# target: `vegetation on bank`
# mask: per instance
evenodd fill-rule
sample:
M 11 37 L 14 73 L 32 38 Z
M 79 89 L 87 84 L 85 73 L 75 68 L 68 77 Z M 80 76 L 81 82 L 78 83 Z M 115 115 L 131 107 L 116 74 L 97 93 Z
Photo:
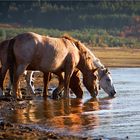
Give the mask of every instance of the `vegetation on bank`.
M 104 47 L 102 48 L 111 47 L 124 47 L 135 48 L 139 48 L 140 46 L 140 42 L 138 38 L 131 38 L 121 37 L 117 35 L 121 32 L 118 30 L 114 30 L 96 29 L 92 29 L 74 30 L 69 31 L 63 30 L 53 29 L 35 28 L 4 28 L 0 27 L 0 41 L 11 38 L 21 33 L 28 32 L 30 31 L 38 33 L 42 35 L 47 35 L 55 37 L 59 37 L 63 35 L 64 34 L 68 34 L 74 37 L 87 44 L 91 47 Z

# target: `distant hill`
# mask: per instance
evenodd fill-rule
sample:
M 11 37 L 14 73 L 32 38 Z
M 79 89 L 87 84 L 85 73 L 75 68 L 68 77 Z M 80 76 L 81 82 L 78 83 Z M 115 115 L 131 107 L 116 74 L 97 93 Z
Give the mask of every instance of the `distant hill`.
M 102 1 L 98 0 L 90 1 L 73 1 L 69 0 L 63 1 L 46 1 L 42 0 L 32 1 L 14 1 L 10 0 L 12 1 L 0 1 L 0 23 L 12 24 L 24 27 L 28 26 L 33 27 L 51 28 L 56 29 L 66 30 L 77 29 L 92 28 L 115 29 L 121 29 L 125 26 L 130 27 L 133 23 L 133 17 L 138 16 L 140 16 L 140 1 L 136 0 L 126 1 L 119 0 L 109 1 L 102 0 Z

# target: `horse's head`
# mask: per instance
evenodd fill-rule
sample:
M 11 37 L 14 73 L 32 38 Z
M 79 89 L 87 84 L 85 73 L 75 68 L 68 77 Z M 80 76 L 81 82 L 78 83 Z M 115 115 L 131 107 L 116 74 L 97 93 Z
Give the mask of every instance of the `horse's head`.
M 83 83 L 87 89 L 90 93 L 92 97 L 96 97 L 98 94 L 98 88 L 99 90 L 97 81 L 98 77 L 97 79 L 97 72 L 96 74 L 97 69 L 93 69 L 90 73 L 89 71 L 86 75 L 83 75 Z
M 104 68 L 98 70 L 99 82 L 100 87 L 110 96 L 113 97 L 116 93 L 113 83 L 111 76 L 111 74 L 108 69 Z

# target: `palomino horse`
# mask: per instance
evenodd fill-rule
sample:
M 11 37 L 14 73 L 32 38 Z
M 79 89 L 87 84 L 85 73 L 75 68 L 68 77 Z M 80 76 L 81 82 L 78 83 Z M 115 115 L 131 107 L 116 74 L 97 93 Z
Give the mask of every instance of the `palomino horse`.
M 38 70 L 43 72 L 46 81 L 43 83 L 48 83 L 48 74 L 51 72 L 57 74 L 61 72 L 65 72 L 64 81 L 64 97 L 67 98 L 69 97 L 69 84 L 71 76 L 73 72 L 76 67 L 82 72 L 83 76 L 83 82 L 87 89 L 91 94 L 94 98 L 98 91 L 97 80 L 96 73 L 95 72 L 96 70 L 93 64 L 92 59 L 91 52 L 84 46 L 80 47 L 75 46 L 72 42 L 67 39 L 63 38 L 54 38 L 47 36 L 42 36 L 38 34 L 30 32 L 26 33 L 25 33 L 18 35 L 10 41 L 8 49 L 8 61 L 10 65 L 10 69 L 11 77 L 13 77 L 13 92 L 15 97 L 20 98 L 21 98 L 21 94 L 17 90 L 18 86 L 19 76 L 27 69 L 34 70 Z M 44 96 L 46 96 L 45 93 Z

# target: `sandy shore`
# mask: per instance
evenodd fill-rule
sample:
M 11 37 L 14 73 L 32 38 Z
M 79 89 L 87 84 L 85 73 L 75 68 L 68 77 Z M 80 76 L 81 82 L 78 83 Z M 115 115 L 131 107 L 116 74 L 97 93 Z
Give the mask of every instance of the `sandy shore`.
M 95 55 L 95 56 L 99 58 L 104 65 L 108 67 L 140 67 L 140 49 L 124 48 L 90 48 Z

